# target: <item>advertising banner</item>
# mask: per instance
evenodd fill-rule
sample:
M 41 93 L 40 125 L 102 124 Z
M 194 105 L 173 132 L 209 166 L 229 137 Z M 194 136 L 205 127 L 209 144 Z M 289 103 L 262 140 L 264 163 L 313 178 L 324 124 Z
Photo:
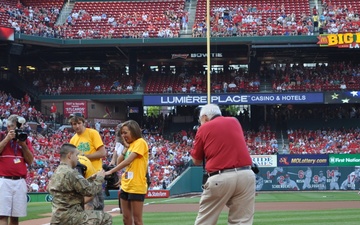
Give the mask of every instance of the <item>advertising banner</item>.
M 260 168 L 265 167 L 277 167 L 277 155 L 251 155 L 251 156 L 253 163 L 256 163 Z
M 360 103 L 360 92 L 358 91 L 332 91 L 334 92 L 329 92 L 325 94 L 324 99 L 324 103 L 327 104 L 343 104 Z
M 360 168 L 360 154 L 330 154 L 329 157 L 329 165 L 332 166 L 359 166 Z
M 256 175 L 256 191 L 283 191 L 290 190 L 294 191 L 307 190 L 318 191 L 331 190 L 358 190 L 360 187 L 359 179 L 360 173 L 360 167 L 336 167 L 316 166 L 312 167 L 286 167 L 264 168 L 261 169 L 259 174 Z
M 310 155 L 312 154 L 298 155 L 299 154 L 289 155 L 290 154 L 283 155 L 279 154 L 281 155 L 278 155 L 278 160 L 277 165 L 280 166 L 327 166 L 329 165 L 328 160 L 328 155 L 324 154 Z
M 70 114 L 79 113 L 83 114 L 86 119 L 87 117 L 87 101 L 85 100 L 79 100 L 77 101 L 64 101 L 63 104 L 63 113 L 65 117 L 69 117 Z
M 167 198 L 171 195 L 170 194 L 169 190 L 149 190 L 147 194 L 146 193 L 146 198 Z
M 359 48 L 360 38 L 360 33 L 356 32 L 358 33 L 351 33 L 331 34 L 323 34 L 318 36 L 318 42 L 317 44 L 322 47 L 333 47 L 342 48 L 357 49 Z
M 255 93 L 253 94 L 224 94 L 212 95 L 210 101 L 214 104 L 238 105 L 245 104 L 292 104 L 319 103 L 323 103 L 323 93 L 263 93 L 259 94 Z M 168 105 L 172 106 L 177 105 L 200 105 L 207 104 L 207 98 L 206 94 L 189 94 L 185 95 L 143 95 L 143 105 Z

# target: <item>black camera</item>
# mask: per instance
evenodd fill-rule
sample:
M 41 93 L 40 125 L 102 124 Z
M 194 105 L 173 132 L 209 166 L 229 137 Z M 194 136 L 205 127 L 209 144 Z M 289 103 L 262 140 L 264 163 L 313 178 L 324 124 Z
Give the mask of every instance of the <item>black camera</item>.
M 17 128 L 15 130 L 15 136 L 14 140 L 18 140 L 22 142 L 27 140 L 28 135 L 22 128 L 21 130 L 22 125 L 26 122 L 25 118 L 21 117 L 18 117 L 17 120 L 16 126 Z
M 109 190 L 117 190 L 120 188 L 116 185 L 119 181 L 119 178 L 117 174 L 118 173 L 113 173 L 110 175 L 105 176 L 105 184 L 106 182 L 105 188 L 105 192 L 106 196 L 108 196 L 110 195 Z M 104 171 L 109 171 L 115 167 L 114 165 L 109 165 L 103 164 L 103 167 Z
M 251 166 L 252 171 L 256 174 L 258 174 L 260 172 L 259 167 L 256 163 L 253 163 Z
M 84 178 L 86 173 L 87 169 L 87 166 L 83 164 L 78 161 L 77 160 L 77 164 L 75 168 Z

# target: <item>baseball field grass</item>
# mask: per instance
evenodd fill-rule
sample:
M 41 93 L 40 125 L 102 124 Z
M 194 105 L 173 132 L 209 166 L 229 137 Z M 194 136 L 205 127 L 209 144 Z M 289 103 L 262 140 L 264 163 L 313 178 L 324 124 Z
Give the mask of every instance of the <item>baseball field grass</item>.
M 254 220 L 254 225 L 336 225 L 356 225 L 360 224 L 359 207 L 360 209 L 360 197 L 356 192 L 294 192 L 260 193 L 256 198 L 256 203 L 273 203 L 274 207 L 264 210 L 256 210 Z M 173 212 L 144 212 L 144 225 L 193 225 L 197 214 L 197 210 L 182 210 Z M 28 208 L 28 216 L 20 220 L 22 221 L 45 217 L 49 217 L 51 210 L 51 203 L 29 203 Z M 179 204 L 196 204 L 200 201 L 198 196 L 188 197 L 161 199 L 146 199 L 144 208 L 149 205 L 162 204 L 177 204 L 180 208 Z M 325 210 L 323 209 L 317 209 L 312 207 L 319 202 L 328 202 L 335 205 L 332 209 Z M 308 205 L 310 209 L 297 210 L 293 210 L 290 206 L 299 202 Z M 220 216 L 217 225 L 227 225 L 227 212 L 225 209 Z M 289 210 L 285 209 L 279 210 L 274 206 L 279 202 L 289 204 Z M 122 216 L 113 216 L 113 224 L 122 224 Z M 116 208 L 117 200 L 108 200 L 105 205 L 112 205 Z M 337 207 L 335 202 L 345 202 L 347 203 Z

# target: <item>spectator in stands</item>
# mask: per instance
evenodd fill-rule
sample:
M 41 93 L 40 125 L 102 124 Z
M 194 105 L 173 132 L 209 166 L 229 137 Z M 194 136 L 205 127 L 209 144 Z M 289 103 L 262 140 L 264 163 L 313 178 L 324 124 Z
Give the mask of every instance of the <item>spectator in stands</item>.
M 226 93 L 227 93 L 228 85 L 228 84 L 225 80 L 223 83 L 223 92 Z
M 71 26 L 72 24 L 73 18 L 71 14 L 69 14 L 66 20 L 67 24 Z
M 126 88 L 127 91 L 132 92 L 133 92 L 133 86 L 130 84 L 128 84 Z
M 37 180 L 34 180 L 30 185 L 29 193 L 30 192 L 38 192 L 39 190 L 39 186 Z

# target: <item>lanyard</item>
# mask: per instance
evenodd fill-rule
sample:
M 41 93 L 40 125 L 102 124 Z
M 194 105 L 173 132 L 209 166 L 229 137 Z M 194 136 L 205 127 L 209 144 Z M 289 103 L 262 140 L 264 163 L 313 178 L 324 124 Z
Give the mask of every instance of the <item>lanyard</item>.
M 10 144 L 11 148 L 14 152 L 14 156 L 17 156 L 18 146 L 18 145 L 17 141 L 15 145 L 13 140 L 11 140 Z

